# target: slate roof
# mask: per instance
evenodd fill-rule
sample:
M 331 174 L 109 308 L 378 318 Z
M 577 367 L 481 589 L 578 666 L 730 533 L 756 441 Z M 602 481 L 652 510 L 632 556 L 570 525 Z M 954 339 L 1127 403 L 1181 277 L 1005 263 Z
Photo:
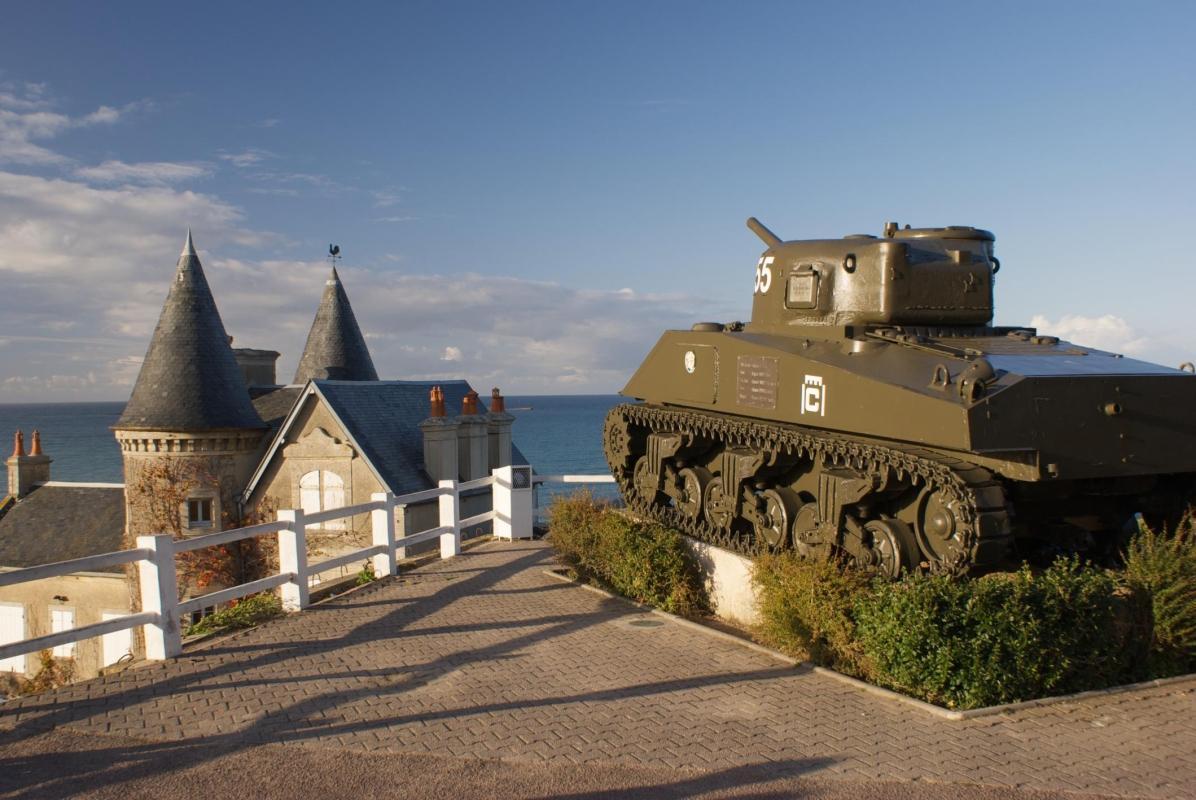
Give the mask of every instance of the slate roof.
M 288 386 L 265 389 L 251 388 L 250 392 L 254 407 L 270 431 L 275 431 L 280 426 L 303 391 L 303 386 Z
M 177 270 L 129 401 L 114 428 L 128 430 L 195 431 L 264 428 L 263 424 L 250 401 L 242 373 L 235 360 L 229 341 L 189 233 L 178 263 Z
M 328 280 L 301 357 L 293 383 L 305 385 L 308 380 L 319 379 L 354 381 L 378 381 L 378 376 L 344 288 L 334 267 Z
M 440 386 L 444 392 L 449 415 L 459 413 L 464 396 L 472 387 L 464 380 L 440 381 L 346 381 L 318 380 L 311 383 L 344 426 L 348 434 L 391 493 L 402 494 L 432 488 L 433 484 L 423 469 L 423 436 L 418 426 L 429 415 L 429 391 L 434 386 Z M 511 461 L 515 464 L 528 464 L 524 456 L 513 444 Z M 488 410 L 483 402 L 479 401 L 481 414 Z M 265 457 L 271 458 L 272 447 Z
M 125 526 L 125 505 L 123 488 L 81 487 L 55 485 L 38 487 L 13 505 L 0 519 L 0 567 L 27 567 L 120 550 Z M 120 573 L 123 569 L 118 566 L 98 571 Z

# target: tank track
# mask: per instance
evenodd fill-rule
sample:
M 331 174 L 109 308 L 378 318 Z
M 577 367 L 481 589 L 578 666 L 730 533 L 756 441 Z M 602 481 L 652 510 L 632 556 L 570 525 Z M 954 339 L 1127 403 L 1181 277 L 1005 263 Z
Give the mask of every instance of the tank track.
M 609 411 L 604 432 L 604 447 L 609 465 L 628 507 L 638 514 L 650 517 L 699 540 L 753 557 L 769 549 L 749 533 L 716 530 L 703 516 L 691 521 L 675 507 L 652 502 L 638 493 L 633 481 L 634 462 L 641 452 L 633 452 L 632 443 L 653 431 L 685 432 L 727 446 L 794 454 L 812 462 L 864 471 L 892 469 L 898 478 L 936 490 L 954 504 L 960 548 L 954 558 L 922 559 L 928 571 L 958 574 L 995 565 L 1004 554 L 1011 539 L 1011 514 L 1002 484 L 988 470 L 938 452 L 846 437 L 811 429 L 707 412 L 622 403 Z

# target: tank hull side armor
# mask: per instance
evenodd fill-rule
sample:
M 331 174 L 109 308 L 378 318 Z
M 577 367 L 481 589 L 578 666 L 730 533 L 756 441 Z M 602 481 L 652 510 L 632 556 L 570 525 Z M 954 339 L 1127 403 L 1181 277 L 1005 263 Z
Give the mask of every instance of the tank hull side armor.
M 994 277 L 999 268 L 990 232 L 964 227 L 909 229 L 887 224 L 883 235 L 787 243 L 752 219 L 751 226 L 769 247 L 758 261 L 751 323 L 697 323 L 691 331 L 666 331 L 621 392 L 643 403 L 617 406 L 607 416 L 604 444 L 607 460 L 629 506 L 704 541 L 750 554 L 787 548 L 816 557 L 845 557 L 893 576 L 911 568 L 956 573 L 995 568 L 1012 556 L 1078 550 L 1115 554 L 1141 514 L 1152 524 L 1171 524 L 1189 507 L 1196 481 L 1196 375 L 1040 335 L 1032 328 L 992 327 Z

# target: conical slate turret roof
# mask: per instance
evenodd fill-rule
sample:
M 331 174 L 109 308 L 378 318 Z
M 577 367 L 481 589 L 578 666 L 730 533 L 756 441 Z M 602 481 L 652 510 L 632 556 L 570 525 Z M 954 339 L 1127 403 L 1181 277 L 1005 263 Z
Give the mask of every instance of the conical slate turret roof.
M 190 432 L 231 429 L 256 429 L 265 427 L 252 404 L 188 230 L 187 240 L 178 262 L 177 270 L 129 401 L 114 429 Z
M 322 379 L 360 381 L 377 381 L 378 377 L 371 357 L 338 274 L 334 266 L 326 286 L 295 375 L 294 383 L 303 384 L 312 379 Z

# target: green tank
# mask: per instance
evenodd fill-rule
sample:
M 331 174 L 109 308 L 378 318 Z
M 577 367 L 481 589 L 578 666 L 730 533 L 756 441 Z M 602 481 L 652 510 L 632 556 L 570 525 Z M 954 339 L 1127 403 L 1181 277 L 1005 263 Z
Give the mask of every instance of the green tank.
M 892 577 L 911 569 L 957 573 L 991 569 L 1035 552 L 1084 551 L 1114 553 L 1139 513 L 1152 522 L 1174 521 L 1186 508 L 1196 482 L 1196 378 L 1190 365 L 1173 369 L 1041 335 L 1030 327 L 993 327 L 993 282 L 999 268 L 991 232 L 971 227 L 913 228 L 887 223 L 881 236 L 855 235 L 834 240 L 783 241 L 752 217 L 747 224 L 768 246 L 755 265 L 752 318 L 748 324 L 699 322 L 689 330 L 666 331 L 621 393 L 644 402 L 618 405 L 606 417 L 604 454 L 629 507 L 706 542 L 751 554 L 788 548 L 810 557 L 846 557 Z

